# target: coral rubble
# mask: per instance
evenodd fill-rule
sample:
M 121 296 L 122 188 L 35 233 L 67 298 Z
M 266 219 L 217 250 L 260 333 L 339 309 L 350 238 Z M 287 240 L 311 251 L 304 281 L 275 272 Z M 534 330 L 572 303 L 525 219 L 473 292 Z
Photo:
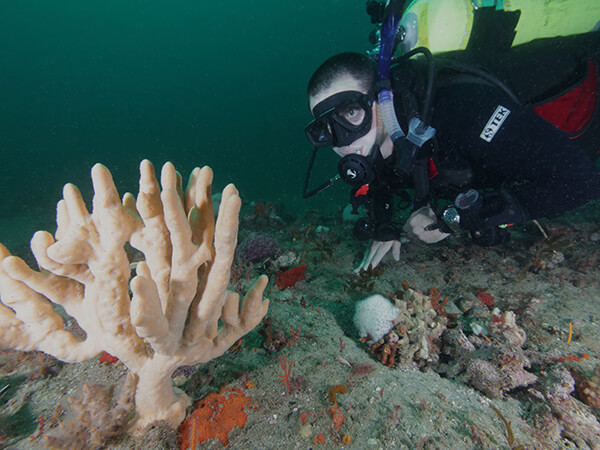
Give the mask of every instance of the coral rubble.
M 432 304 L 430 297 L 412 289 L 408 288 L 401 299 L 397 299 L 393 311 L 395 315 L 391 322 L 391 329 L 369 347 L 371 353 L 375 355 L 383 364 L 391 367 L 398 364 L 416 363 L 417 366 L 422 367 L 437 362 L 440 350 L 440 337 L 446 329 L 447 318 L 437 313 Z M 371 313 L 376 314 L 377 310 Z
M 98 385 L 84 385 L 81 390 L 80 397 L 69 397 L 70 413 L 66 419 L 62 421 L 58 427 L 46 435 L 46 446 L 53 449 L 62 449 L 67 448 L 77 450 L 105 448 L 106 443 L 123 433 L 135 407 L 134 402 L 134 396 L 138 377 L 130 373 L 126 378 L 116 405 L 112 407 L 111 402 L 113 395 L 111 390 Z
M 597 409 L 600 409 L 600 365 L 598 365 L 590 377 L 585 377 L 581 374 L 577 374 L 577 382 L 576 386 L 578 395 L 584 403 Z
M 589 407 L 580 402 L 571 396 L 575 389 L 575 380 L 565 367 L 559 366 L 549 372 L 547 377 L 543 380 L 545 389 L 545 396 L 550 405 L 553 417 L 557 420 L 563 436 L 566 436 L 576 444 L 578 448 L 586 448 L 588 444 L 591 448 L 596 449 L 600 448 L 600 423 Z
M 503 314 L 497 307 L 492 313 L 492 318 L 488 328 L 490 342 L 481 350 L 473 351 L 466 363 L 466 380 L 473 386 L 492 398 L 499 398 L 506 392 L 516 388 L 528 386 L 537 381 L 537 377 L 527 370 L 530 366 L 530 362 L 523 349 L 526 339 L 526 332 L 516 324 L 515 315 L 511 310 Z

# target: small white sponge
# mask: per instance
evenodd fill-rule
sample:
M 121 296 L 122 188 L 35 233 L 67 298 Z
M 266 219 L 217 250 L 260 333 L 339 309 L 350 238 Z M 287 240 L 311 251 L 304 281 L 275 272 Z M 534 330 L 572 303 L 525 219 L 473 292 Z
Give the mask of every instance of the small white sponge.
M 354 324 L 358 330 L 360 338 L 371 336 L 370 344 L 376 342 L 391 330 L 394 326 L 393 322 L 400 313 L 400 309 L 394 306 L 390 300 L 378 294 L 357 302 L 354 318 Z

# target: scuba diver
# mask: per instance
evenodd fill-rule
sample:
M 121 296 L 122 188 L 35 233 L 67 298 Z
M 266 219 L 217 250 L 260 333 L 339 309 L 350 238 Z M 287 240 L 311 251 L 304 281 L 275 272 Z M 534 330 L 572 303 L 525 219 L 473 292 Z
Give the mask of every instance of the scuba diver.
M 372 241 L 357 271 L 376 266 L 389 251 L 398 261 L 402 231 L 393 220 L 395 198 L 406 199 L 408 189 L 414 189 L 411 213 L 402 230 L 426 243 L 439 242 L 453 233 L 469 232 L 476 245 L 489 246 L 505 243 L 510 239 L 509 226 L 540 218 L 551 218 L 600 197 L 600 174 L 593 161 L 600 152 L 600 120 L 598 116 L 598 52 L 600 39 L 598 31 L 573 36 L 539 39 L 512 48 L 520 12 L 483 8 L 475 15 L 469 42 L 465 49 L 433 56 L 427 48 L 415 46 L 415 32 L 402 25 L 415 19 L 403 20 L 404 1 L 392 1 L 384 8 L 380 3 L 375 23 L 379 23 L 377 56 L 351 52 L 338 54 L 328 59 L 315 72 L 308 83 L 308 103 L 313 119 L 304 131 L 314 148 L 303 190 L 304 198 L 318 193 L 340 179 L 351 185 L 350 202 L 354 215 L 362 206 L 366 214 L 355 223 L 353 235 L 358 241 Z M 337 176 L 309 191 L 309 178 L 318 150 L 330 146 L 340 157 Z M 403 51 L 401 57 L 392 58 L 398 47 Z

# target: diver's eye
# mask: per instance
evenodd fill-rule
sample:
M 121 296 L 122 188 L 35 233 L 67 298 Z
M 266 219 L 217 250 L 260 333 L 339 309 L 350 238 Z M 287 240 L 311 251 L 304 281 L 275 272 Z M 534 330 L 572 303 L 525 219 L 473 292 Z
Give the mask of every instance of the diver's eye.
M 341 116 L 349 123 L 353 125 L 361 125 L 365 117 L 365 112 L 363 108 L 358 104 L 353 104 L 348 106 L 342 111 Z

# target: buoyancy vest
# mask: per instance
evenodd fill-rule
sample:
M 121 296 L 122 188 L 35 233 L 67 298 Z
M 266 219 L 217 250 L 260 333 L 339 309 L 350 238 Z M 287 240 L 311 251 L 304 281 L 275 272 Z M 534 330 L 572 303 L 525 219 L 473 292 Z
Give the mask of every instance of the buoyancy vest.
M 524 105 L 532 107 L 535 113 L 569 135 L 570 139 L 580 139 L 591 157 L 597 157 L 600 152 L 600 143 L 594 147 L 594 140 L 600 139 L 600 122 L 595 123 L 599 107 L 599 93 L 600 31 L 578 35 L 540 39 L 502 51 L 454 52 L 446 56 L 473 63 L 492 73 L 513 90 Z

